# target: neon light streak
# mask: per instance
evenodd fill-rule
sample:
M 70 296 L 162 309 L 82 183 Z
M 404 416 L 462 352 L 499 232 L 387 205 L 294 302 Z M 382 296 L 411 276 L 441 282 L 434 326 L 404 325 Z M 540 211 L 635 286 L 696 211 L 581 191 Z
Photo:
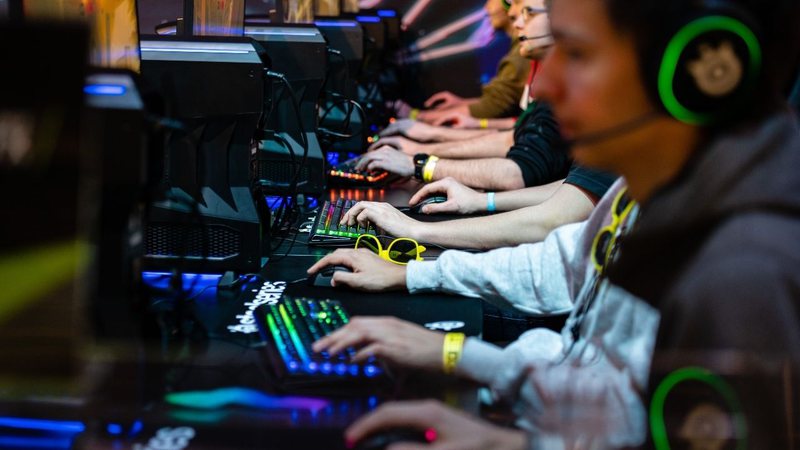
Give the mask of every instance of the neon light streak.
M 410 51 L 417 51 L 426 49 L 437 43 L 442 41 L 461 30 L 482 20 L 487 17 L 486 12 L 482 9 L 476 11 L 441 28 L 418 40 L 407 49 Z

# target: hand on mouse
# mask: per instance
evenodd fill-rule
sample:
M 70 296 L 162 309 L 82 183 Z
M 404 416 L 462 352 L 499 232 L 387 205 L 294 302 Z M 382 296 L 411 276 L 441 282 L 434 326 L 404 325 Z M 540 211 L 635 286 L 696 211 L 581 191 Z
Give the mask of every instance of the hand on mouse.
M 346 224 L 354 227 L 357 223 L 366 228 L 368 223 L 383 231 L 384 234 L 400 237 L 408 237 L 416 240 L 420 239 L 420 230 L 427 225 L 422 222 L 412 219 L 394 207 L 386 203 L 362 201 L 354 205 L 341 219 L 341 224 Z
M 424 185 L 421 189 L 414 194 L 409 201 L 409 205 L 415 205 L 426 198 L 437 195 L 446 195 L 448 201 L 440 203 L 435 203 L 424 206 L 423 212 L 427 214 L 444 213 L 451 213 L 470 214 L 478 212 L 486 211 L 487 205 L 487 201 L 486 194 L 478 192 L 462 184 L 451 177 L 446 178 Z
M 447 91 L 440 91 L 442 92 L 435 93 L 424 102 L 424 107 L 433 110 L 438 110 L 449 109 L 462 104 L 466 102 L 466 99 Z
M 307 270 L 308 274 L 316 273 L 326 266 L 340 265 L 348 267 L 354 272 L 339 271 L 333 274 L 332 281 L 333 286 L 347 286 L 358 290 L 375 292 L 406 289 L 406 267 L 385 260 L 366 249 L 340 249 L 325 256 Z
M 410 156 L 419 153 L 425 152 L 425 145 L 415 142 L 410 139 L 400 136 L 388 136 L 380 139 L 369 147 L 368 148 L 368 152 L 376 151 L 385 147 L 388 147 Z
M 414 165 L 412 157 L 385 145 L 375 151 L 364 154 L 359 160 L 356 166 L 356 170 L 384 170 L 388 172 L 402 176 L 412 176 L 414 173 Z
M 358 349 L 352 358 L 352 362 L 361 362 L 373 357 L 394 365 L 430 371 L 442 371 L 442 349 L 444 341 L 444 333 L 431 331 L 419 325 L 393 317 L 354 317 L 349 323 L 317 341 L 313 345 L 313 350 L 317 352 L 326 351 L 335 355 L 349 347 L 354 347 Z
M 527 446 L 527 440 L 523 431 L 502 428 L 450 408 L 435 400 L 393 402 L 382 405 L 373 412 L 364 416 L 351 425 L 345 432 L 345 441 L 351 449 L 357 442 L 372 434 L 377 433 L 384 429 L 404 427 L 425 430 L 432 430 L 436 438 L 429 444 L 398 444 L 391 447 L 393 449 L 449 449 L 470 450 L 474 449 L 513 450 L 524 450 Z

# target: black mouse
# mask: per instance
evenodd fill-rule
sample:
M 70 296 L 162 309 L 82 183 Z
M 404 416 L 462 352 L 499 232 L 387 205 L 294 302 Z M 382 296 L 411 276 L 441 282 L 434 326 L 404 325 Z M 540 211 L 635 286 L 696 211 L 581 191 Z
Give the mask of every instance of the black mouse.
M 359 450 L 381 450 L 396 442 L 428 443 L 433 440 L 428 438 L 425 431 L 409 428 L 393 428 L 376 432 L 368 436 L 356 443 L 354 449 Z
M 437 203 L 442 203 L 448 200 L 446 196 L 432 196 L 424 199 L 418 203 L 414 205 L 409 208 L 409 212 L 413 214 L 421 214 L 423 213 L 422 209 L 425 205 Z
M 323 287 L 331 287 L 331 281 L 335 272 L 339 271 L 352 272 L 352 270 L 346 266 L 336 265 L 331 266 L 326 266 L 316 273 L 309 276 L 307 280 L 309 285 Z

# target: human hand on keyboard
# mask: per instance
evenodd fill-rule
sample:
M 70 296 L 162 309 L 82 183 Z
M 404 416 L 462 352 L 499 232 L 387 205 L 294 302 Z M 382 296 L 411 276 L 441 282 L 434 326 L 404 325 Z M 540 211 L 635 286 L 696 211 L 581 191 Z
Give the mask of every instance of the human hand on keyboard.
M 348 227 L 366 227 L 370 224 L 381 230 L 383 234 L 394 236 L 408 237 L 420 241 L 420 233 L 427 224 L 413 219 L 387 203 L 362 201 L 357 203 L 345 213 L 341 220 L 340 225 L 344 225 Z
M 412 156 L 405 154 L 390 147 L 383 147 L 375 151 L 366 153 L 361 157 L 356 166 L 356 170 L 384 170 L 391 173 L 402 176 L 412 176 L 414 173 L 414 165 Z
M 376 151 L 387 147 L 393 149 L 410 156 L 420 153 L 426 152 L 426 144 L 421 144 L 401 136 L 388 136 L 380 139 L 369 147 L 368 148 L 368 152 Z
M 426 206 L 425 213 L 429 214 L 444 213 L 451 213 L 470 214 L 487 210 L 487 194 L 476 191 L 462 184 L 451 177 L 449 177 L 425 185 L 410 198 L 409 205 L 414 205 L 426 198 L 439 195 L 446 195 L 447 201 L 440 203 L 434 203 Z M 405 236 L 405 234 L 389 233 L 398 236 Z M 421 238 L 414 238 L 420 241 Z
M 442 350 L 445 334 L 428 330 L 422 326 L 393 317 L 354 317 L 344 326 L 315 342 L 312 347 L 315 352 L 325 351 L 334 355 L 353 347 L 358 351 L 351 357 L 352 362 L 361 362 L 373 357 L 395 365 L 431 371 L 443 371 Z
M 419 141 L 431 141 L 436 140 L 437 137 L 436 128 L 430 125 L 410 119 L 400 119 L 391 124 L 380 133 L 381 138 L 386 138 L 391 136 L 398 135 Z
M 406 289 L 406 266 L 393 263 L 386 260 L 366 249 L 339 249 L 325 256 L 307 270 L 308 275 L 314 274 L 327 266 L 345 266 L 353 269 L 351 273 L 341 271 L 333 274 L 332 281 L 333 286 L 346 286 L 363 291 L 376 292 Z

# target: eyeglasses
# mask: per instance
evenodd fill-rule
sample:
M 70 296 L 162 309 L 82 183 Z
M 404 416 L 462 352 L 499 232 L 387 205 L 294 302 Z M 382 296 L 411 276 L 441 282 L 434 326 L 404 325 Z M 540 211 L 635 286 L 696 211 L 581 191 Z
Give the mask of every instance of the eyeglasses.
M 521 16 L 524 22 L 527 22 L 538 14 L 547 13 L 547 9 L 543 8 L 537 8 L 528 6 L 524 6 L 521 11 Z
M 611 255 L 618 236 L 617 230 L 619 226 L 625 219 L 633 208 L 635 204 L 627 194 L 626 189 L 622 189 L 615 198 L 612 204 L 612 222 L 608 225 L 600 229 L 593 241 L 592 248 L 592 260 L 596 270 L 602 272 Z
M 424 259 L 419 255 L 427 249 L 419 244 L 414 240 L 409 238 L 399 238 L 392 240 L 384 250 L 380 240 L 377 236 L 369 234 L 362 234 L 357 239 L 355 245 L 355 249 L 365 248 L 380 256 L 381 258 L 394 263 L 404 265 L 413 260 L 421 261 Z

